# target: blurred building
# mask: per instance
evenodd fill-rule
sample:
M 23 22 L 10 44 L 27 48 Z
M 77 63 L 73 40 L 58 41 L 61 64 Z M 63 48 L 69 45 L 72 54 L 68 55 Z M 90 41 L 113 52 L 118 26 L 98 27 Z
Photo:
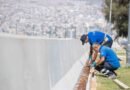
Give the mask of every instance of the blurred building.
M 55 2 L 51 0 L 47 1 L 48 0 L 21 0 L 17 1 L 13 0 L 1 0 L 0 3 L 0 32 L 3 33 L 15 34 L 20 35 L 39 36 L 54 38 L 64 38 L 71 33 L 71 34 L 74 33 L 77 35 L 73 37 L 78 37 L 82 34 L 92 30 L 92 28 L 99 27 L 102 29 L 103 28 L 106 26 L 106 21 L 105 21 L 103 13 L 101 11 L 101 4 L 100 6 L 97 0 L 56 0 Z M 97 2 L 94 4 L 92 3 Z

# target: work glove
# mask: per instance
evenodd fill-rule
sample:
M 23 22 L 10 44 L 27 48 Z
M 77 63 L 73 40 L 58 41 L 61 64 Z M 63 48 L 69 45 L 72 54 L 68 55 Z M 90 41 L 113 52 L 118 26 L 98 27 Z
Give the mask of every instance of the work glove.
M 92 67 L 96 67 L 96 62 L 95 61 L 89 66 Z
M 90 54 L 87 60 L 88 62 L 89 67 L 91 65 L 92 61 L 92 56 Z
M 88 58 L 89 62 L 92 58 L 92 57 L 91 54 Z

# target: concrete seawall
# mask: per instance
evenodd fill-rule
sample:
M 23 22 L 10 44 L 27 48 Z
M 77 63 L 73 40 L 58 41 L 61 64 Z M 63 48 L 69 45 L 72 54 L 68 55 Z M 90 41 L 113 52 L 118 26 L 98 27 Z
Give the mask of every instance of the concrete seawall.
M 43 39 L 40 37 L 32 37 L 14 36 L 4 35 L 0 35 L 0 90 L 50 90 L 50 88 L 54 86 L 68 71 L 72 66 L 80 57 L 85 51 L 85 47 L 82 46 L 79 40 L 69 39 Z

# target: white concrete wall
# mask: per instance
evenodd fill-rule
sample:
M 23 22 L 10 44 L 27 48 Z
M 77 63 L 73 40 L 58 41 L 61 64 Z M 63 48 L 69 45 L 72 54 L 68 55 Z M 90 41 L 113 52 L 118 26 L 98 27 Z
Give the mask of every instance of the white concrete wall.
M 50 88 L 54 86 L 67 72 L 72 66 L 80 57 L 85 51 L 79 40 L 67 39 L 43 39 L 39 37 L 24 37 L 16 36 L 0 35 L 0 90 L 50 90 Z

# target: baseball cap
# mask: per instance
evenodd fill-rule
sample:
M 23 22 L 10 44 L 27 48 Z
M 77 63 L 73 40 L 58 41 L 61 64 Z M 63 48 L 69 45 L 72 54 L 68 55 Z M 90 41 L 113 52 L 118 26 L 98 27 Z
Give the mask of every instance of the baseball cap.
M 85 34 L 83 34 L 80 39 L 82 43 L 83 46 L 85 43 L 85 39 L 86 41 L 87 35 Z

